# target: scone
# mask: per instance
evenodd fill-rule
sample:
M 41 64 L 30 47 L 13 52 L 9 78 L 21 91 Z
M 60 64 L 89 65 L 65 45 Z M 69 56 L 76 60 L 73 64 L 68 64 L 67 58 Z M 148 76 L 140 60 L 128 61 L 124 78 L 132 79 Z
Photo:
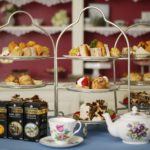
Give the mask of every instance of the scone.
M 33 81 L 31 77 L 29 75 L 25 74 L 23 75 L 22 75 L 19 77 L 19 81 L 20 85 L 33 85 Z
M 146 81 L 150 81 L 150 72 L 148 73 L 144 73 L 143 80 Z
M 100 77 L 96 77 L 92 82 L 92 89 L 105 89 L 109 87 L 109 81 L 107 77 L 105 76 L 101 77 L 100 75 Z
M 141 81 L 142 80 L 142 76 L 138 73 L 134 72 L 136 73 L 131 73 L 130 76 L 130 80 L 133 81 Z
M 5 79 L 4 81 L 7 82 L 14 82 L 16 79 L 17 78 L 13 75 L 8 75 Z

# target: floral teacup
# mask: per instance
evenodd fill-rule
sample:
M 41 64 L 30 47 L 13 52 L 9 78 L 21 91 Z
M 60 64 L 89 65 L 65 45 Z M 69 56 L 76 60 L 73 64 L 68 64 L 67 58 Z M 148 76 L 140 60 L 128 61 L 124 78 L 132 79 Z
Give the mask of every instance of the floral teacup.
M 79 132 L 81 128 L 81 126 L 82 126 L 80 121 L 76 121 L 76 120 L 70 118 L 59 117 L 55 118 L 49 119 L 49 123 L 51 136 L 56 143 L 59 144 L 66 144 L 71 137 L 73 137 L 73 135 Z M 77 123 L 79 124 L 79 128 L 78 129 L 74 131 L 74 127 L 75 128 Z

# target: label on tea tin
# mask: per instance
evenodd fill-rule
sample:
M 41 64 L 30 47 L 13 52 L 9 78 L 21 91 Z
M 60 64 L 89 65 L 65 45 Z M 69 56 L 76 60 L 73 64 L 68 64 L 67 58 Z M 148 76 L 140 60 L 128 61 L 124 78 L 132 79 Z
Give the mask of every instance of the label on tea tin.
M 22 134 L 22 129 L 23 131 L 22 125 L 18 122 L 16 121 L 12 121 L 9 125 L 8 127 L 9 131 L 12 136 L 18 136 Z
M 24 128 L 26 136 L 31 137 L 29 138 L 34 138 L 35 137 L 39 134 L 39 130 L 38 126 L 34 123 L 27 123 Z

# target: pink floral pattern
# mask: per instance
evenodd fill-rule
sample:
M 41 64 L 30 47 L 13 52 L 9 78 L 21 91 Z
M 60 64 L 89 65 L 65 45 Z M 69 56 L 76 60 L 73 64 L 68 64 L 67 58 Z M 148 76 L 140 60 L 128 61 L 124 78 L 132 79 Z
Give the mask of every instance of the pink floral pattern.
M 56 124 L 55 129 L 51 130 L 51 133 L 53 133 L 55 137 L 54 136 L 55 140 L 61 141 L 66 140 L 70 137 L 70 131 L 64 128 L 64 125 L 57 125 Z
M 62 132 L 64 131 L 64 126 L 62 125 L 56 125 L 56 127 L 57 131 Z

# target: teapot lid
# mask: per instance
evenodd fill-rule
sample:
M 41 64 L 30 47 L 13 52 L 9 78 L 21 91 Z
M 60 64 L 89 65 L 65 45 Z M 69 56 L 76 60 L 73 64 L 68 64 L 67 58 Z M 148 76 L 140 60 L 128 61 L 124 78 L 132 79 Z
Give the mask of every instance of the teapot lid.
M 135 106 L 133 106 L 132 109 L 132 111 L 121 116 L 121 118 L 124 118 L 122 119 L 126 118 L 127 119 L 135 117 L 133 118 L 135 119 L 145 119 L 150 118 L 150 115 L 148 115 L 142 112 L 139 112 L 137 107 Z

